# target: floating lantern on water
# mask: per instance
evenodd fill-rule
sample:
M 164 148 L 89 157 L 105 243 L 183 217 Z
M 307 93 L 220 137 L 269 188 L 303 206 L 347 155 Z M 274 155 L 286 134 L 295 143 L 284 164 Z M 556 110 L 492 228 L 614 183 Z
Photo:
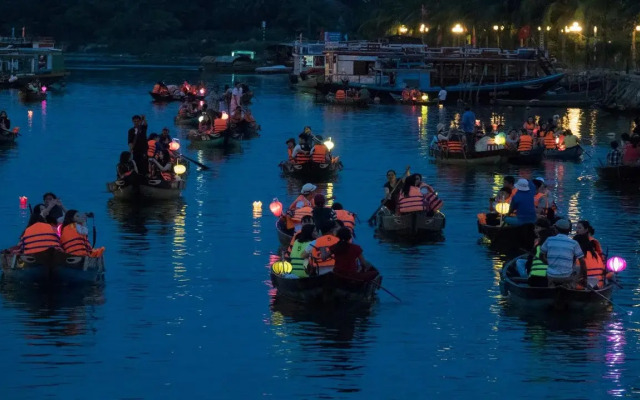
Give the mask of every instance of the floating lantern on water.
M 557 144 L 559 144 L 559 137 L 556 137 L 555 142 Z
M 26 209 L 27 208 L 28 198 L 25 196 L 20 196 L 19 199 L 20 208 L 22 209 Z
M 184 174 L 186 171 L 186 166 L 178 163 L 173 168 L 174 173 L 178 175 Z
M 32 110 L 28 110 L 28 118 L 32 118 L 33 116 L 33 112 Z
M 621 272 L 626 269 L 626 261 L 621 257 L 617 256 L 613 256 L 607 260 L 607 269 L 612 272 L 617 273 Z
M 278 275 L 287 274 L 292 272 L 292 265 L 290 262 L 284 261 L 277 261 L 272 264 L 271 268 L 274 273 Z
M 258 211 L 261 210 L 262 204 L 262 202 L 260 201 L 254 201 L 253 204 L 253 209 L 254 211 Z
M 271 212 L 277 217 L 281 217 L 282 211 L 283 206 L 281 202 L 279 202 L 277 198 L 274 198 L 269 207 Z
M 499 214 L 504 215 L 508 214 L 510 206 L 510 204 L 505 202 L 500 202 L 495 205 L 495 208 L 496 210 Z
M 228 114 L 226 112 L 222 112 L 221 119 L 226 120 L 229 118 Z
M 201 122 L 204 120 L 204 116 L 202 115 L 198 117 L 198 121 Z
M 330 152 L 334 147 L 334 143 L 331 141 L 331 137 L 329 137 L 329 139 L 323 143 L 327 148 Z
M 169 150 L 174 151 L 176 151 L 180 149 L 180 144 L 178 139 L 173 139 L 171 143 L 169 145 Z
M 41 89 L 41 90 L 44 94 L 47 90 L 47 87 L 46 86 L 42 86 Z
M 419 116 L 418 119 L 418 124 L 421 125 L 422 123 L 422 117 Z

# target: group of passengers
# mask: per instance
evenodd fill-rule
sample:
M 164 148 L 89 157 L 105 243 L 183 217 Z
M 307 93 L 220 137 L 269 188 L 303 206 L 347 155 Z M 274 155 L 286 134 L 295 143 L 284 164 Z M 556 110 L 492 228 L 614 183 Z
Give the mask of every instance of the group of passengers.
M 22 234 L 18 245 L 8 250 L 13 254 L 36 254 L 52 248 L 71 255 L 82 256 L 100 257 L 104 252 L 104 247 L 93 249 L 88 239 L 87 218 L 93 217 L 93 213 L 84 213 L 74 209 L 67 210 L 60 199 L 54 193 L 48 192 L 43 195 L 43 203 L 36 205 L 33 209 L 26 228 Z
M 621 144 L 617 141 L 613 141 L 609 144 L 611 148 L 607 155 L 607 164 L 610 166 L 618 166 L 622 165 L 631 166 L 636 166 L 640 164 L 640 116 L 634 120 L 636 125 L 631 135 L 627 133 L 622 133 L 620 137 Z
M 398 179 L 395 170 L 389 170 L 386 175 L 387 181 L 384 185 L 384 199 L 382 200 L 383 206 L 387 208 L 390 212 L 399 215 L 417 212 L 425 212 L 430 216 L 443 207 L 443 202 L 437 195 L 433 187 L 425 183 L 421 174 L 411 174 L 410 166 L 406 166 L 404 178 Z
M 285 163 L 292 164 L 303 164 L 311 162 L 321 164 L 330 163 L 335 160 L 332 156 L 330 151 L 325 144 L 321 135 L 314 135 L 310 127 L 306 126 L 303 131 L 298 137 L 298 141 L 297 145 L 294 138 L 289 138 L 285 143 L 287 146 L 288 157 Z

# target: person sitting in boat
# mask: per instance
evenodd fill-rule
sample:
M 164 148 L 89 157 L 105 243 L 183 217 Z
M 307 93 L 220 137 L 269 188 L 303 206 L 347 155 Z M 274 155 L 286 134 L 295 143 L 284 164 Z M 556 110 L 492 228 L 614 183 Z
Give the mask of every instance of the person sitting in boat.
M 546 129 L 541 130 L 541 135 L 539 139 L 539 145 L 544 147 L 546 151 L 547 150 L 553 150 L 557 148 L 556 138 L 554 130 L 548 128 L 548 124 Z
M 327 147 L 323 142 L 323 138 L 320 134 L 315 137 L 315 143 L 310 151 L 311 161 L 315 163 L 319 163 L 321 164 L 326 163 L 330 163 L 332 159 L 331 154 Z
M 530 135 L 528 130 L 523 129 L 522 128 L 521 133 L 519 138 L 517 151 L 519 152 L 523 152 L 530 151 L 533 149 L 534 141 L 532 136 Z
M 435 195 L 435 192 L 432 187 L 422 182 L 422 176 L 419 174 L 413 174 L 405 179 L 404 185 L 399 197 L 397 211 L 400 214 L 425 211 L 434 212 L 441 207 L 442 203 Z
M 312 210 L 312 214 L 315 226 L 319 231 L 323 231 L 327 228 L 333 227 L 337 218 L 336 212 L 332 208 L 325 207 L 326 203 L 326 199 L 324 195 L 320 194 L 316 194 L 313 199 L 314 199 L 314 206 Z
M 203 134 L 208 134 L 213 133 L 213 125 L 209 115 L 203 113 L 201 121 L 199 117 L 198 133 Z
M 618 151 L 619 143 L 616 141 L 612 141 L 610 144 L 611 149 L 607 154 L 606 158 L 608 167 L 609 166 L 620 166 L 622 162 L 622 157 L 623 157 L 622 153 L 619 149 Z
M 550 221 L 556 221 L 555 213 L 557 209 L 556 203 L 552 200 L 550 200 L 551 196 L 551 192 L 546 185 L 544 178 L 538 177 L 534 179 L 533 178 L 532 182 L 536 188 L 536 192 L 534 196 L 534 205 L 538 216 L 546 218 Z
M 170 130 L 166 127 L 164 127 L 161 132 L 158 143 L 156 144 L 158 145 L 160 149 L 168 150 L 169 146 L 173 139 L 170 135 Z
M 352 231 L 344 226 L 337 231 L 337 236 L 338 242 L 330 247 L 329 250 L 334 259 L 334 264 L 333 273 L 341 277 L 347 277 L 359 281 L 371 281 L 378 277 L 379 273 L 364 259 L 362 248 L 358 245 L 352 243 Z
M 290 278 L 294 276 L 300 278 L 304 278 L 309 276 L 306 266 L 307 262 L 305 257 L 303 255 L 308 246 L 317 238 L 316 230 L 313 224 L 302 225 L 301 231 L 294 237 L 289 254 L 289 260 L 292 265 L 292 270 L 289 277 Z
M 50 248 L 61 250 L 60 239 L 55 228 L 46 221 L 47 216 L 44 212 L 45 208 L 44 204 L 37 204 L 34 208 L 28 223 L 27 227 L 21 236 L 20 241 L 16 249 L 18 253 L 27 254 L 33 254 L 42 252 Z
M 527 121 L 523 124 L 523 128 L 529 135 L 533 135 L 535 131 L 538 127 L 533 116 L 528 116 Z
M 353 232 L 355 228 L 355 222 L 356 214 L 355 214 L 344 209 L 341 203 L 337 202 L 334 202 L 331 207 L 334 211 L 336 215 L 338 221 L 342 222 L 345 227 L 350 229 Z
M 287 147 L 287 151 L 288 157 L 287 162 L 289 163 L 293 163 L 294 158 L 293 157 L 293 149 L 295 148 L 296 144 L 295 139 L 293 138 L 289 138 L 285 143 Z
M 302 258 L 308 258 L 310 271 L 315 274 L 321 274 L 324 272 L 328 272 L 335 266 L 335 259 L 333 255 L 330 251 L 330 247 L 338 242 L 338 238 L 336 237 L 336 233 L 340 226 L 339 224 L 334 222 L 333 226 L 325 226 L 321 236 L 320 236 L 315 240 L 308 243 L 307 247 L 302 254 Z
M 100 257 L 104 253 L 105 247 L 93 249 L 88 239 L 88 229 L 86 225 L 87 215 L 76 210 L 70 210 L 66 213 L 62 228 L 60 239 L 62 248 L 64 252 L 73 255 L 79 256 Z
M 395 170 L 388 170 L 386 174 L 387 182 L 383 185 L 384 193 L 384 199 L 381 201 L 383 202 L 392 200 L 392 194 L 394 190 L 401 182 L 401 180 L 398 180 Z M 411 167 L 407 166 L 405 169 L 405 173 L 403 179 L 411 175 Z M 389 208 L 389 206 L 386 207 Z
M 536 222 L 537 218 L 536 210 L 534 204 L 534 190 L 532 190 L 533 185 L 527 179 L 520 178 L 515 185 L 517 191 L 511 200 L 508 215 L 504 219 L 507 224 L 513 226 L 517 226 L 527 224 L 532 224 Z
M 160 150 L 158 144 L 160 138 L 158 134 L 156 133 L 152 133 L 148 136 L 147 147 L 147 156 L 149 159 L 153 158 L 158 150 Z
M 250 129 L 257 130 L 259 129 L 259 124 L 258 126 L 257 122 L 253 116 L 251 111 L 247 107 L 245 110 L 244 108 L 243 117 L 242 115 L 243 120 L 248 126 Z
M 503 187 L 498 191 L 497 195 L 489 199 L 489 213 L 481 213 L 477 214 L 477 218 L 480 225 L 484 225 L 497 226 L 500 224 L 499 218 L 499 214 L 496 210 L 496 204 L 501 203 L 509 203 L 511 194 L 511 188 Z
M 136 163 L 133 161 L 131 153 L 127 151 L 123 151 L 120 156 L 120 162 L 116 165 L 117 179 L 123 181 L 130 183 L 134 179 L 133 176 L 137 176 L 139 173 Z
M 149 159 L 149 179 L 161 179 L 165 181 L 171 181 L 174 179 L 172 170 L 173 166 L 171 163 L 170 158 L 168 151 L 164 150 L 156 153 L 155 157 Z
M 161 95 L 162 94 L 168 94 L 168 90 L 164 84 L 163 82 L 158 81 L 154 86 L 152 90 L 152 93 Z M 164 91 L 162 90 L 164 87 Z
M 2 130 L 9 131 L 11 124 L 10 120 L 7 115 L 6 111 L 2 110 L 1 112 L 0 110 L 0 130 Z
M 548 238 L 554 236 L 556 233 L 549 223 L 547 219 L 539 219 L 536 223 L 534 230 L 536 237 L 534 244 L 534 249 L 527 259 L 525 265 L 525 274 L 523 275 L 528 277 L 527 282 L 529 286 L 536 287 L 548 287 L 547 271 L 548 265 L 542 260 L 540 255 L 542 246 Z
M 438 144 L 441 150 L 446 152 L 446 154 L 464 153 L 466 143 L 466 139 L 463 133 L 457 129 L 454 128 L 449 131 L 448 137 L 446 141 L 439 141 Z
M 311 183 L 307 183 L 302 186 L 300 195 L 292 202 L 288 208 L 288 210 L 294 210 L 303 207 L 307 206 L 312 208 L 314 205 L 313 201 L 317 187 Z
M 579 277 L 586 278 L 586 266 L 583 253 L 579 244 L 568 236 L 571 231 L 571 224 L 568 220 L 560 219 L 554 225 L 557 232 L 555 236 L 549 237 L 542 245 L 540 249 L 540 257 L 543 262 L 548 263 L 547 276 L 550 286 L 568 285 L 572 288 Z M 579 264 L 579 271 L 574 267 L 576 259 Z
M 595 230 L 590 224 L 587 220 L 580 220 L 576 225 L 576 236 L 581 235 L 586 235 L 591 243 L 592 246 L 596 252 L 597 252 L 601 259 L 605 260 L 605 256 L 602 250 L 602 248 L 598 240 L 593 237 Z M 575 235 L 573 239 L 576 239 Z
M 566 150 L 579 146 L 580 140 L 574 135 L 573 134 L 571 130 L 567 129 L 565 132 L 564 138 L 563 142 L 565 150 Z
M 560 116 L 556 114 L 552 117 L 550 125 L 550 129 L 551 129 L 554 131 L 560 130 L 562 127 Z
M 505 147 L 510 150 L 517 150 L 518 146 L 518 134 L 516 129 L 511 129 L 508 134 L 505 140 Z
M 511 202 L 511 200 L 516 193 L 517 193 L 517 189 L 515 187 L 515 182 L 516 182 L 514 177 L 509 175 L 504 177 L 502 182 L 503 186 L 504 187 L 508 188 L 510 190 L 510 194 L 508 198 L 504 200 L 507 202 Z
M 67 210 L 62 203 L 54 193 L 48 192 L 43 195 L 44 207 L 42 213 L 49 223 L 53 225 L 58 225 L 64 220 L 64 216 Z
M 294 243 L 300 233 L 305 225 L 312 225 L 314 231 L 316 230 L 313 221 L 313 217 L 310 215 L 306 215 L 302 217 L 299 225 L 294 232 L 288 247 L 283 254 L 285 259 L 289 261 L 290 254 Z M 280 229 L 284 231 L 285 229 L 280 223 Z
M 182 117 L 188 117 L 193 115 L 195 111 L 193 108 L 193 104 L 185 99 L 183 99 L 180 106 L 178 111 L 178 115 Z
M 637 165 L 640 160 L 640 136 L 634 136 L 630 138 L 630 142 L 625 145 L 623 149 L 623 155 L 622 162 L 624 165 L 633 166 Z
M 292 156 L 296 164 L 303 164 L 309 162 L 311 159 L 310 151 L 311 153 L 311 148 L 307 140 L 308 135 L 302 132 L 299 136 L 299 144 L 295 147 L 292 152 Z
M 585 287 L 596 289 L 601 289 L 605 286 L 606 271 L 604 258 L 597 252 L 595 247 L 590 239 L 588 234 L 577 234 L 573 238 L 579 245 L 584 255 L 584 262 L 586 270 L 586 283 L 582 281 L 576 284 L 576 289 L 585 289 Z
M 405 102 L 409 102 L 411 99 L 411 91 L 408 85 L 403 89 L 401 96 L 402 96 L 402 101 Z

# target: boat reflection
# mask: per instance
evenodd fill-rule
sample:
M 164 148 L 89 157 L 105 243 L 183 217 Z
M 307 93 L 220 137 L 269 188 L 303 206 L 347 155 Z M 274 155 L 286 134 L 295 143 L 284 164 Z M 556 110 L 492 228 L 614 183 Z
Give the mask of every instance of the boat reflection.
M 183 199 L 179 198 L 174 200 L 147 204 L 143 204 L 119 201 L 115 199 L 111 199 L 107 202 L 107 206 L 109 215 L 120 223 L 123 230 L 130 233 L 145 234 L 149 231 L 147 225 L 160 226 L 159 234 L 169 235 L 174 233 L 175 224 L 177 217 L 184 221 L 186 209 L 186 205 Z
M 25 285 L 3 279 L 0 282 L 0 294 L 5 305 L 26 312 L 23 316 L 19 317 L 25 326 L 25 335 L 30 344 L 35 345 L 69 346 L 75 344 L 62 339 L 65 337 L 77 336 L 93 332 L 95 328 L 92 322 L 96 319 L 93 315 L 94 306 L 103 305 L 106 301 L 104 295 L 104 285 L 85 285 L 69 287 Z

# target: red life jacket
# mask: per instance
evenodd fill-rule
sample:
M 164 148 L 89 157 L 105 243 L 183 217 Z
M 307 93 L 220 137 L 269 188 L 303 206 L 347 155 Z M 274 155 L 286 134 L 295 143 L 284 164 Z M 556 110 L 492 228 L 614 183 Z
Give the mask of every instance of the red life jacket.
M 156 152 L 156 141 L 155 139 L 153 140 L 148 140 L 148 146 L 147 157 L 154 157 Z
M 449 152 L 452 153 L 462 153 L 463 151 L 463 143 L 460 141 L 454 141 L 449 140 L 447 143 L 446 147 L 447 147 Z
M 297 164 L 303 164 L 308 162 L 311 160 L 311 156 L 308 152 L 302 151 L 301 151 L 296 154 L 294 161 Z

